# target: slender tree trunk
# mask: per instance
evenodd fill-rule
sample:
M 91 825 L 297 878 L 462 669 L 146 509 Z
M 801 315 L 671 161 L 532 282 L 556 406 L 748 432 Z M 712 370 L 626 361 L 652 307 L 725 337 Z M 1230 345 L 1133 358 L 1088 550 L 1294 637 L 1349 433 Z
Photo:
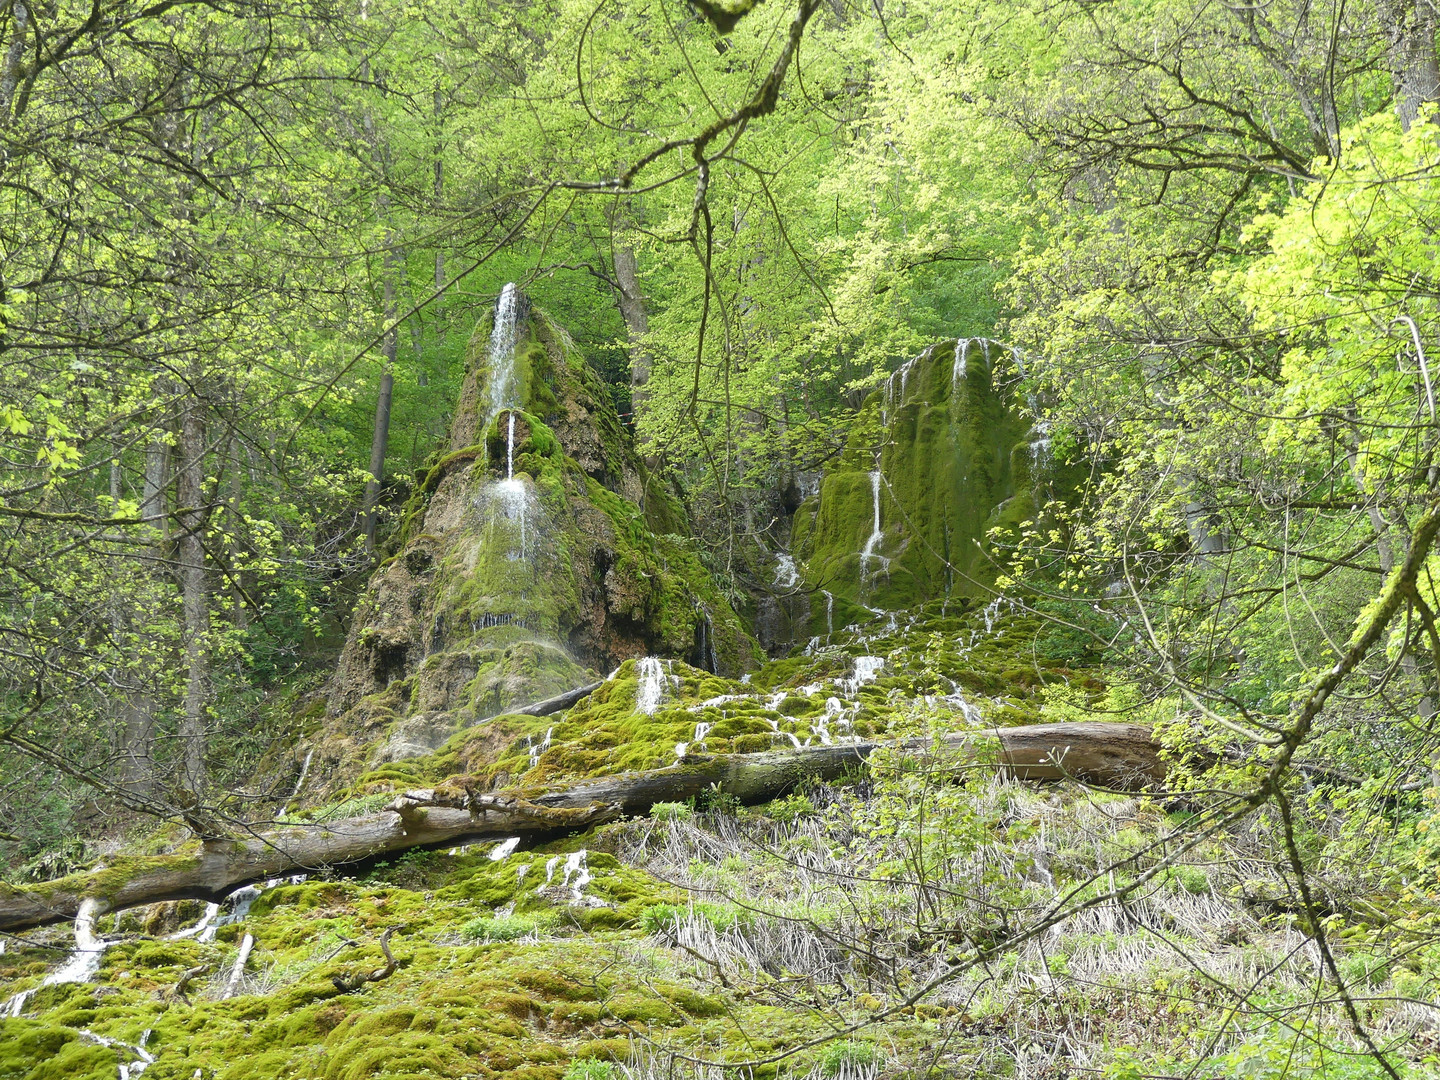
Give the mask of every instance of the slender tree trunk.
M 369 470 L 371 478 L 367 481 L 364 498 L 364 534 L 367 553 L 374 553 L 377 522 L 377 505 L 380 487 L 383 477 L 393 397 L 393 373 L 397 352 L 397 333 L 394 323 L 396 312 L 395 258 L 393 251 L 387 254 L 384 278 L 384 293 L 385 317 L 388 327 L 382 347 L 385 361 L 376 405 Z
M 0 72 L 0 126 L 8 126 L 11 119 L 15 93 L 19 79 L 20 68 L 26 52 L 26 41 L 30 18 L 30 10 L 24 0 L 14 0 L 11 7 L 12 24 L 10 42 Z
M 434 107 L 435 129 L 433 193 L 437 212 L 443 197 L 443 113 L 444 97 L 442 91 L 438 89 L 434 93 Z M 435 286 L 438 290 L 445 285 L 445 262 L 443 250 L 437 247 L 435 254 Z
M 619 286 L 619 302 L 620 312 L 627 328 L 630 345 L 630 380 L 633 412 L 638 418 L 649 395 L 647 387 L 651 372 L 652 362 L 644 341 L 648 331 L 648 318 L 638 276 L 638 261 L 634 248 L 627 244 L 616 244 L 613 255 L 617 282 Z
M 177 566 L 182 598 L 187 676 L 183 713 L 179 732 L 182 755 L 181 772 L 183 788 L 199 799 L 205 790 L 205 743 L 211 688 L 210 653 L 210 620 L 203 533 L 206 519 L 204 481 L 205 425 L 200 401 L 188 400 L 182 414 L 179 444 L 180 467 L 176 479 L 176 497 L 179 504 L 180 533 L 177 542 Z
M 1382 511 L 1386 496 L 1383 482 L 1375 484 L 1373 491 L 1360 458 L 1360 435 L 1354 409 L 1348 409 L 1347 414 L 1348 424 L 1344 438 L 1344 453 L 1358 492 L 1364 503 L 1368 519 L 1375 534 L 1377 560 L 1383 577 L 1388 579 L 1398 561 L 1409 555 L 1405 544 L 1406 534 L 1401 531 L 1397 545 L 1394 530 Z M 1423 690 L 1417 706 L 1418 715 L 1427 722 L 1436 716 L 1437 710 L 1433 689 L 1435 673 L 1423 672 L 1414 654 L 1408 650 L 1400 656 L 1401 670 Z
M 145 673 L 137 667 L 124 673 L 125 695 L 121 705 L 122 743 L 121 779 L 127 790 L 146 794 L 153 789 L 155 778 L 154 741 L 157 707 L 154 695 L 147 687 Z M 169 520 L 165 518 L 165 490 L 169 479 L 170 447 L 164 439 L 156 438 L 145 448 L 144 455 L 140 516 L 148 521 L 155 537 L 150 551 L 157 566 L 164 561 Z
M 1436 37 L 1440 22 L 1437 12 L 1437 0 L 1381 0 L 1379 11 L 1388 46 L 1391 67 L 1396 83 L 1397 100 L 1396 107 L 1403 129 L 1408 131 L 1418 117 L 1424 105 L 1440 101 L 1440 60 L 1437 56 Z
M 243 560 L 241 540 L 243 482 L 242 451 L 239 440 L 232 438 L 229 452 L 226 456 L 232 471 L 230 480 L 229 503 L 232 525 L 227 531 L 227 547 L 230 570 L 229 590 L 232 607 L 234 625 L 238 628 L 249 627 L 250 613 L 246 603 L 239 568 Z

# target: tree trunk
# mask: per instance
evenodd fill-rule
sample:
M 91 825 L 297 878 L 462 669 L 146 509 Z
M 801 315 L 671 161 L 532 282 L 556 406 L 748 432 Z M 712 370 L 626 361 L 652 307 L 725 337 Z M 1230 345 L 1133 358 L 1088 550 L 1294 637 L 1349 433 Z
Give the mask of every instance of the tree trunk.
M 630 378 L 632 405 L 632 414 L 638 419 L 650 394 L 647 387 L 651 372 L 651 359 L 644 343 L 648 330 L 648 319 L 638 278 L 638 263 L 634 247 L 617 243 L 612 251 L 619 292 L 618 302 L 621 314 L 627 328 L 630 345 Z
M 1396 82 L 1396 108 L 1403 130 L 1408 131 L 1418 117 L 1423 106 L 1440 100 L 1440 62 L 1436 52 L 1437 14 L 1436 0 L 1382 0 L 1379 11 L 1389 50 L 1390 66 Z
M 440 89 L 436 89 L 433 96 L 434 108 L 435 135 L 433 173 L 433 192 L 436 217 L 442 216 L 443 184 L 444 173 L 443 166 L 443 124 L 445 97 Z M 434 277 L 436 290 L 443 288 L 445 283 L 445 261 L 443 249 L 437 247 L 435 254 Z
M 953 734 L 936 743 L 922 738 L 896 743 L 858 743 L 747 755 L 693 756 L 669 768 L 590 780 L 525 800 L 509 794 L 474 794 L 459 777 L 438 790 L 411 791 L 397 798 L 389 810 L 362 817 L 205 842 L 199 854 L 132 858 L 106 869 L 21 888 L 0 884 L 0 931 L 13 931 L 74 918 L 85 900 L 100 903 L 102 912 L 184 897 L 216 901 L 243 884 L 291 872 L 345 864 L 413 848 L 444 846 L 472 839 L 559 834 L 646 812 L 656 803 L 683 800 L 717 789 L 750 804 L 764 802 L 794 790 L 803 780 L 831 780 L 862 766 L 875 749 L 888 748 L 912 756 L 932 755 L 937 776 L 987 763 L 1018 780 L 1049 781 L 1071 778 L 1094 785 L 1127 790 L 1153 789 L 1164 782 L 1166 767 L 1146 726 L 1092 721 Z
M 157 706 L 144 672 L 132 669 L 125 675 L 125 698 L 121 706 L 122 740 L 121 782 L 127 791 L 145 794 L 152 790 L 154 783 L 154 734 Z M 165 490 L 168 482 L 170 446 L 158 437 L 144 451 L 140 515 L 155 532 L 151 553 L 157 566 L 164 563 L 168 521 L 165 516 Z
M 12 25 L 10 42 L 0 69 L 0 126 L 8 126 L 12 116 L 12 109 L 21 67 L 26 51 L 27 32 L 30 20 L 29 6 L 21 0 L 17 0 L 11 7 Z
M 383 475 L 388 439 L 394 384 L 393 372 L 397 353 L 397 330 L 394 324 L 396 313 L 396 292 L 394 256 L 393 251 L 386 254 L 384 277 L 384 315 L 388 328 L 383 342 L 384 366 L 376 406 L 369 471 L 364 497 L 364 534 L 367 553 L 374 553 L 377 522 L 376 507 Z
M 177 554 L 177 570 L 182 597 L 187 673 L 184 708 L 179 731 L 183 788 L 199 799 L 205 790 L 205 743 L 210 693 L 210 619 L 203 532 L 206 523 L 204 479 L 205 426 L 199 401 L 188 400 L 182 414 L 179 450 L 181 465 L 176 478 L 176 498 L 179 504 Z

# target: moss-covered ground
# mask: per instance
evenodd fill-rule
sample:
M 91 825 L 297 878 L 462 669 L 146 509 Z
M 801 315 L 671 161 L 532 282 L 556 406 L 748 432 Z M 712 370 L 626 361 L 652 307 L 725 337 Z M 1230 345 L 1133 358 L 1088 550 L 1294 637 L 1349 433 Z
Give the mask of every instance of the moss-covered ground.
M 1195 818 L 1186 805 L 1064 788 L 1030 789 L 985 772 L 881 754 L 868 774 L 834 786 L 816 785 L 756 809 L 705 799 L 496 859 L 495 843 L 409 854 L 350 875 L 318 867 L 305 882 L 275 882 L 211 940 L 168 937 L 201 915 L 190 902 L 105 917 L 98 930 L 113 941 L 91 983 L 43 986 L 69 945 L 62 928 L 25 934 L 0 953 L 0 995 L 36 991 L 0 1028 L 0 1079 L 111 1078 L 145 1046 L 148 1078 L 514 1078 L 518 1080 L 701 1080 L 727 1064 L 747 1076 L 855 1080 L 889 1077 L 1374 1076 L 1333 993 L 1316 997 L 1316 956 L 1277 855 L 1274 825 L 1263 818 L 1199 841 L 1131 894 L 1106 898 L 1146 874 Z M 437 754 L 372 770 L 340 802 L 296 815 L 314 818 L 369 811 L 399 788 L 461 772 L 525 786 L 670 762 L 703 724 L 707 749 L 741 751 L 858 734 L 909 734 L 983 724 L 1110 716 L 1128 693 L 1074 641 L 1020 611 L 973 601 L 934 602 L 837 631 L 737 682 L 679 662 L 625 666 L 564 716 L 496 718 L 459 734 Z M 1413 875 L 1373 881 L 1361 896 L 1332 890 L 1333 942 L 1370 1025 L 1406 1077 L 1435 1074 L 1436 953 L 1425 925 L 1386 917 L 1429 886 Z M 395 974 L 345 994 L 331 980 L 383 967 L 379 938 L 391 929 Z M 225 995 L 243 934 L 256 942 L 233 997 Z M 1339 834 L 1306 838 L 1342 854 L 1358 840 Z M 205 965 L 182 1000 L 172 992 L 186 970 Z

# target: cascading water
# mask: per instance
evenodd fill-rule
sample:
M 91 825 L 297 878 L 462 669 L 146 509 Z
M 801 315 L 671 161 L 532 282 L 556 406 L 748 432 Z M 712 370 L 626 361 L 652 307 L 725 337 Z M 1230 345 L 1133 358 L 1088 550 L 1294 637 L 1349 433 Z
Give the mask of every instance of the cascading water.
M 521 306 L 521 297 L 517 286 L 512 282 L 504 286 L 497 301 L 488 354 L 490 377 L 490 408 L 487 423 L 504 409 L 518 407 L 520 394 L 515 364 L 515 352 Z
M 311 749 L 307 753 L 301 768 L 300 773 L 294 788 L 287 802 L 292 801 L 298 797 L 306 780 L 313 756 L 315 750 Z
M 663 702 L 667 685 L 670 680 L 668 676 L 667 663 L 653 657 L 645 657 L 637 662 L 637 674 L 638 678 L 635 704 L 636 710 L 647 715 L 653 715 Z
M 952 393 L 960 381 L 966 378 L 968 365 L 968 353 L 972 339 L 962 338 L 957 340 L 955 348 L 952 370 Z
M 490 411 L 486 420 L 486 428 L 503 411 L 508 410 L 506 448 L 506 479 L 493 485 L 491 500 L 507 520 L 516 524 L 519 531 L 519 548 L 510 553 L 511 558 L 523 560 L 528 556 L 527 506 L 529 497 L 524 481 L 514 477 L 514 459 L 516 411 L 521 405 L 521 390 L 516 368 L 516 351 L 523 301 L 516 284 L 510 282 L 504 286 L 497 302 L 488 353 Z
M 793 589 L 798 586 L 801 580 L 795 559 L 790 554 L 781 554 L 777 556 L 774 574 L 774 583 L 776 587 L 786 589 Z
M 515 422 L 515 415 L 513 410 L 509 413 L 508 422 L 507 447 L 507 482 L 513 481 L 513 457 Z
M 74 923 L 75 949 L 61 968 L 45 977 L 41 986 L 89 982 L 99 970 L 104 952 L 113 942 L 102 940 L 95 933 L 96 921 L 99 915 L 99 901 L 88 897 L 81 904 Z M 17 993 L 5 1003 L 0 1015 L 12 1018 L 19 1017 L 36 990 L 32 989 Z
M 492 862 L 499 862 L 505 859 L 517 849 L 522 839 L 519 836 L 506 839 L 493 849 L 489 857 Z
M 860 568 L 862 575 L 866 574 L 871 560 L 879 560 L 883 569 L 888 569 L 889 559 L 876 553 L 877 548 L 883 540 L 881 521 L 881 486 L 882 476 L 879 468 L 870 472 L 873 512 L 873 529 L 860 555 Z

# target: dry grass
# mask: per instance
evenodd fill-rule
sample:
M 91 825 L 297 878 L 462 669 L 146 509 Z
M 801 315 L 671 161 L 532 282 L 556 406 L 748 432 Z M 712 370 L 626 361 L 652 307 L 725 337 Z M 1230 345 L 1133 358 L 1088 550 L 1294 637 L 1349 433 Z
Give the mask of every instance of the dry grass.
M 1242 834 L 1170 859 L 1184 825 L 1147 800 L 1037 789 L 993 779 L 965 786 L 961 822 L 985 824 L 960 836 L 927 833 L 914 800 L 899 818 L 881 796 L 861 800 L 827 791 L 814 798 L 825 811 L 783 824 L 756 817 L 701 816 L 662 823 L 636 822 L 623 834 L 622 857 L 706 901 L 733 905 L 747 915 L 720 929 L 698 909 L 652 938 L 692 975 L 792 1008 L 807 1007 L 840 1028 L 883 1018 L 935 984 L 917 1003 L 937 1016 L 956 1063 L 990 1058 L 1019 1078 L 1095 1074 L 1114 1062 L 1116 1046 L 1136 1047 L 1180 1061 L 1228 1055 L 1239 1061 L 1256 1046 L 1288 1045 L 1297 1070 L 1320 1044 L 1342 1054 L 1361 1051 L 1315 945 L 1286 903 L 1292 892 L 1264 819 Z M 1376 1038 L 1388 1040 L 1413 1059 L 1440 1026 L 1440 1008 L 1428 1001 L 1402 1000 L 1385 981 L 1355 990 Z M 1163 860 L 1167 868 L 1128 896 L 1102 899 L 1061 918 L 1050 917 L 1058 905 L 1107 893 Z M 924 811 L 941 821 L 940 807 Z

